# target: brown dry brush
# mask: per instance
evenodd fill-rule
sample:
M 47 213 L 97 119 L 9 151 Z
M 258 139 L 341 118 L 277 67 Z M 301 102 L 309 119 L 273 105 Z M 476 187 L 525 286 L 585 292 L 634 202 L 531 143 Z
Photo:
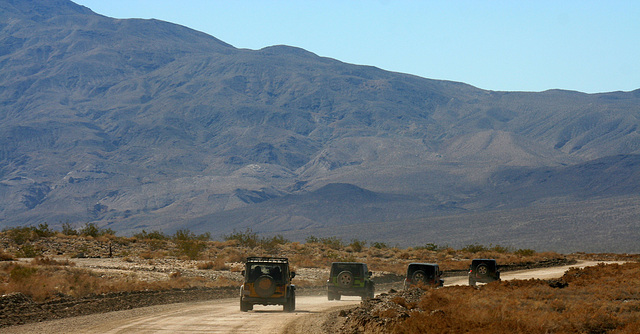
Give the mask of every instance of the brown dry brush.
M 379 242 L 368 242 L 354 239 L 347 243 L 336 237 L 319 238 L 309 237 L 305 243 L 291 242 L 280 235 L 268 238 L 259 236 L 251 230 L 237 232 L 224 236 L 225 241 L 211 241 L 209 234 L 197 235 L 188 230 L 181 230 L 170 236 L 158 231 L 147 232 L 143 231 L 130 238 L 115 236 L 113 231 L 101 229 L 90 223 L 78 231 L 63 233 L 51 230 L 46 224 L 36 227 L 27 227 L 8 229 L 0 232 L 0 243 L 12 251 L 5 251 L 4 258 L 17 257 L 33 257 L 39 255 L 55 255 L 76 256 L 79 252 L 86 256 L 110 256 L 147 259 L 155 259 L 169 256 L 193 260 L 209 260 L 224 258 L 227 263 L 240 262 L 247 256 L 258 255 L 287 256 L 300 267 L 325 268 L 335 261 L 358 261 L 370 263 L 371 270 L 393 272 L 401 275 L 409 262 L 438 262 L 443 270 L 459 270 L 468 268 L 469 262 L 460 259 L 485 258 L 496 258 L 500 264 L 507 264 L 538 261 L 542 259 L 563 257 L 555 253 L 537 253 L 531 250 L 517 250 L 499 246 L 470 245 L 458 250 L 433 244 L 402 249 Z
M 36 301 L 42 301 L 61 296 L 69 296 L 79 298 L 97 294 L 113 292 L 150 290 L 165 290 L 177 288 L 187 288 L 197 286 L 225 286 L 232 283 L 219 281 L 215 282 L 198 277 L 184 277 L 177 275 L 166 281 L 143 281 L 134 276 L 122 277 L 112 277 L 99 274 L 87 269 L 75 268 L 73 263 L 67 260 L 59 261 L 47 258 L 36 258 L 30 263 L 24 264 L 13 262 L 0 263 L 0 295 L 16 292 L 21 292 Z
M 5 252 L 2 250 L 0 250 L 0 261 L 13 261 L 15 260 L 14 256 L 10 254 Z
M 426 290 L 417 308 L 403 321 L 395 321 L 388 332 L 395 333 L 527 333 L 640 333 L 640 263 L 628 263 L 622 265 L 614 264 L 570 270 L 560 280 L 567 285 L 563 288 L 554 288 L 545 280 L 529 280 L 494 282 L 478 288 L 460 286 Z
M 0 260 L 11 261 L 16 257 L 23 257 L 25 247 L 30 246 L 49 257 L 40 257 L 28 264 L 19 264 L 0 262 L 0 293 L 22 292 L 37 299 L 46 299 L 57 294 L 81 296 L 91 293 L 175 288 L 194 286 L 234 286 L 238 283 L 220 278 L 212 282 L 201 277 L 191 277 L 177 276 L 168 281 L 146 282 L 134 275 L 124 278 L 120 277 L 99 275 L 88 269 L 74 268 L 69 260 L 52 260 L 51 256 L 73 257 L 80 252 L 86 256 L 97 257 L 105 256 L 113 245 L 113 256 L 123 258 L 130 262 L 143 261 L 149 262 L 164 258 L 172 258 L 198 261 L 195 268 L 203 270 L 239 270 L 239 265 L 247 256 L 281 256 L 289 258 L 293 266 L 301 268 L 329 268 L 333 261 L 356 261 L 368 263 L 370 270 L 377 272 L 390 272 L 403 275 L 409 262 L 438 262 L 442 270 L 467 269 L 472 258 L 496 258 L 500 264 L 524 263 L 565 257 L 555 253 L 538 253 L 528 250 L 513 250 L 498 246 L 471 245 L 460 250 L 430 244 L 426 246 L 402 249 L 378 242 L 369 243 L 353 239 L 349 245 L 336 238 L 309 238 L 306 243 L 291 242 L 279 236 L 268 238 L 259 238 L 250 230 L 230 235 L 223 241 L 211 241 L 209 235 L 196 235 L 185 229 L 171 236 L 155 231 L 128 238 L 103 233 L 96 236 L 54 232 L 44 225 L 36 228 L 20 228 L 0 232 L 0 244 L 5 250 L 0 253 Z M 297 281 L 302 282 L 303 278 L 298 276 Z M 316 284 L 310 281 L 303 284 Z

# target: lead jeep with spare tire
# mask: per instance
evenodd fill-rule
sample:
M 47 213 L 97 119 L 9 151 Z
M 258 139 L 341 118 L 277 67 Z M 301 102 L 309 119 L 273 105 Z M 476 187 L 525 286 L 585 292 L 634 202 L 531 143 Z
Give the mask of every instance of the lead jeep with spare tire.
M 374 283 L 371 279 L 372 274 L 368 269 L 366 263 L 352 262 L 335 262 L 331 264 L 330 276 L 327 282 L 327 286 L 328 300 L 340 300 L 342 295 L 353 296 L 359 296 L 363 299 L 369 299 L 374 297 L 375 288 Z
M 289 263 L 288 258 L 260 257 L 248 257 L 245 264 L 245 268 L 242 272 L 244 279 L 244 283 L 241 287 L 240 292 L 240 311 L 245 312 L 253 309 L 253 305 L 283 305 L 283 310 L 287 312 L 293 312 L 295 309 L 295 285 L 291 284 L 291 279 L 295 277 L 295 272 L 290 272 Z
M 469 286 L 475 286 L 479 282 L 484 283 L 488 283 L 500 280 L 500 272 L 497 263 L 495 259 L 473 259 L 470 267 L 468 276 L 469 278 Z

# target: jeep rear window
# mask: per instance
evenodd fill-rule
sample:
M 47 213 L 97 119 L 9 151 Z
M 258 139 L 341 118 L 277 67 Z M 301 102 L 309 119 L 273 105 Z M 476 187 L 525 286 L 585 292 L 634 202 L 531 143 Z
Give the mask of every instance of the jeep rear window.
M 283 269 L 281 265 L 275 264 L 261 263 L 252 264 L 248 265 L 249 269 L 247 277 L 249 281 L 254 281 L 261 276 L 266 275 L 271 276 L 274 280 L 278 282 L 282 282 L 284 277 Z
M 411 265 L 408 267 L 408 271 L 407 273 L 408 277 L 411 277 L 416 271 L 420 270 L 424 271 L 426 276 L 430 278 L 434 277 L 435 273 L 435 266 L 415 265 Z
M 488 259 L 482 259 L 480 260 L 473 260 L 472 263 L 473 266 L 476 266 L 480 264 L 485 264 L 492 267 L 496 265 L 496 260 Z
M 341 272 L 343 271 L 347 271 L 351 272 L 354 276 L 358 276 L 362 275 L 363 268 L 363 264 L 357 264 L 339 263 L 335 263 L 332 267 L 332 275 L 337 275 Z

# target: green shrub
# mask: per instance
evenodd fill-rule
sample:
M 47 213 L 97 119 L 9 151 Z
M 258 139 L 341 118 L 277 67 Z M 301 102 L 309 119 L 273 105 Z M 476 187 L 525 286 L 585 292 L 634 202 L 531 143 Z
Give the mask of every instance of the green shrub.
M 502 246 L 498 245 L 492 246 L 490 244 L 490 250 L 495 252 L 503 254 L 512 252 L 514 250 L 510 249 L 512 248 L 507 246 Z
M 361 252 L 366 245 L 367 242 L 365 241 L 360 240 L 356 239 L 352 239 L 350 244 L 349 245 L 353 251 L 357 252 Z
M 28 258 L 33 258 L 42 254 L 42 251 L 36 248 L 31 244 L 24 244 L 16 254 L 17 257 Z
M 113 229 L 109 228 L 100 228 L 100 230 L 99 235 L 102 236 L 110 235 L 111 236 L 115 236 L 116 234 L 116 233 Z
M 329 247 L 333 249 L 338 249 L 344 247 L 342 240 L 334 236 L 335 237 L 323 237 L 319 238 L 314 236 L 308 236 L 305 240 L 306 243 L 317 243 L 322 244 Z
M 195 239 L 195 234 L 188 229 L 179 229 L 174 233 L 173 237 L 172 237 L 174 241 L 184 241 L 191 240 Z
M 43 237 L 52 237 L 56 232 L 50 229 L 47 223 L 43 223 L 35 227 L 29 226 L 9 228 L 3 230 L 6 234 L 10 240 L 19 245 L 21 245 L 27 242 L 36 240 Z
M 196 239 L 202 241 L 207 241 L 211 240 L 211 234 L 210 232 L 206 232 L 201 234 L 200 234 L 196 236 Z
M 145 240 L 167 240 L 170 238 L 162 232 L 156 230 L 149 233 L 147 233 L 144 229 L 140 232 L 133 235 L 136 239 Z
M 428 243 L 423 246 L 419 246 L 415 247 L 415 249 L 431 251 L 437 251 L 442 249 L 441 247 L 433 243 Z
M 188 229 L 180 229 L 175 232 L 173 236 L 173 240 L 176 241 L 197 240 L 202 241 L 206 241 L 210 240 L 211 236 L 209 232 L 208 232 L 198 235 L 195 234 Z
M 73 236 L 78 235 L 78 231 L 68 222 L 66 222 L 62 224 L 62 233 L 65 235 L 69 236 Z
M 79 230 L 78 233 L 83 236 L 97 237 L 107 235 L 115 235 L 116 233 L 115 231 L 109 228 L 102 228 L 98 227 L 95 223 L 86 223 L 84 227 Z
M 86 223 L 84 227 L 79 230 L 79 234 L 83 236 L 87 236 L 96 237 L 99 235 L 99 229 L 95 223 Z
M 536 251 L 531 249 L 519 249 L 514 252 L 515 255 L 524 256 L 532 256 L 536 254 Z
M 336 237 L 324 237 L 326 238 L 321 238 L 319 239 L 320 243 L 324 245 L 333 249 L 339 249 L 345 246 L 344 245 L 342 241 L 342 240 Z
M 200 254 L 206 247 L 206 246 L 203 242 L 199 240 L 195 240 L 191 239 L 192 240 L 179 240 L 176 242 L 180 254 L 187 256 L 189 259 L 194 260 L 198 258 Z
M 37 239 L 37 236 L 31 227 L 16 227 L 12 228 L 6 229 L 4 231 L 7 235 L 10 240 L 19 245 L 21 245 L 28 241 L 32 241 Z
M 468 245 L 462 248 L 461 251 L 472 253 L 491 251 L 503 254 L 510 253 L 513 251 L 511 247 L 506 246 L 496 245 L 495 246 L 491 244 L 487 247 L 488 246 L 477 244 L 471 244 L 473 245 Z
M 378 249 L 385 249 L 389 248 L 389 245 L 387 243 L 381 242 L 373 242 L 371 245 L 371 247 Z
M 320 241 L 317 237 L 313 236 L 307 236 L 305 239 L 305 243 L 319 243 Z
M 31 267 L 27 267 L 19 265 L 14 266 L 9 273 L 9 279 L 14 282 L 24 282 L 28 280 L 37 272 L 37 268 Z
M 55 235 L 55 231 L 51 230 L 46 222 L 38 225 L 38 227 L 33 227 L 32 229 L 35 234 L 39 237 L 50 237 L 54 235 Z
M 257 233 L 253 232 L 251 229 L 247 228 L 246 232 L 239 232 L 234 229 L 233 233 L 228 235 L 224 235 L 223 238 L 226 241 L 230 241 L 234 240 L 237 241 L 239 246 L 249 247 L 252 248 L 257 247 L 260 241 L 259 237 L 258 237 Z
M 462 248 L 461 251 L 472 253 L 476 253 L 484 251 L 487 251 L 488 249 L 486 246 L 478 244 L 474 244 L 472 245 L 468 245 Z
M 150 249 L 155 251 L 156 250 L 164 249 L 166 246 L 168 242 L 167 240 L 151 239 L 147 239 L 145 242 L 149 245 Z
M 259 243 L 260 246 L 267 251 L 274 251 L 278 245 L 282 245 L 291 242 L 287 239 L 283 237 L 285 236 L 279 235 L 277 235 L 270 238 L 269 237 L 265 237 L 260 240 Z

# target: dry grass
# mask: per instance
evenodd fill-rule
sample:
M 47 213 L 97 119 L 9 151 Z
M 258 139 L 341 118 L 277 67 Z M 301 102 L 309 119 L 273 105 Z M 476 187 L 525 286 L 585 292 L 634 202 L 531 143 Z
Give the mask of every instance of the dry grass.
M 219 257 L 221 258 L 217 258 L 212 261 L 208 261 L 200 262 L 196 265 L 196 268 L 202 270 L 215 270 L 219 271 L 224 270 L 230 270 L 230 267 L 225 260 L 225 258 Z
M 15 260 L 14 256 L 1 250 L 0 251 L 0 261 L 11 261 Z
M 477 289 L 471 287 L 461 286 L 427 290 L 418 306 L 420 311 L 411 312 L 409 317 L 387 330 L 394 333 L 532 333 L 640 333 L 640 263 L 628 263 L 621 265 L 615 264 L 570 270 L 561 279 L 569 285 L 564 288 L 553 288 L 546 281 L 535 280 L 494 282 Z
M 171 273 L 169 280 L 149 281 L 139 280 L 136 275 L 124 276 L 109 276 L 101 275 L 87 269 L 73 267 L 73 263 L 51 260 L 34 260 L 28 264 L 20 264 L 13 262 L 7 262 L 0 264 L 0 295 L 15 292 L 20 292 L 32 298 L 36 301 L 43 301 L 63 295 L 75 297 L 85 297 L 91 295 L 112 292 L 149 290 L 164 290 L 177 288 L 229 286 L 235 283 L 227 279 L 211 280 L 200 277 L 185 277 L 178 271 Z
M 381 243 L 372 243 L 368 248 L 366 242 L 354 240 L 348 245 L 338 238 L 311 238 L 307 243 L 289 242 L 281 238 L 266 239 L 251 246 L 247 246 L 241 241 L 248 238 L 252 240 L 258 238 L 251 231 L 236 233 L 239 239 L 231 239 L 223 241 L 211 241 L 203 240 L 191 233 L 184 233 L 187 239 L 174 239 L 159 232 L 143 233 L 140 237 L 125 238 L 106 234 L 97 236 L 65 235 L 55 233 L 43 227 L 39 229 L 19 229 L 0 232 L 0 246 L 6 250 L 0 254 L 3 259 L 24 256 L 31 253 L 35 255 L 76 257 L 79 253 L 89 257 L 119 257 L 126 258 L 133 262 L 140 260 L 152 260 L 168 258 L 214 262 L 213 270 L 225 270 L 226 264 L 240 263 L 248 256 L 287 256 L 294 265 L 305 268 L 328 268 L 332 262 L 343 261 L 355 261 L 368 263 L 371 271 L 403 274 L 409 262 L 427 262 L 438 263 L 442 270 L 466 270 L 472 258 L 495 258 L 502 265 L 532 262 L 565 257 L 555 253 L 537 253 L 533 251 L 511 250 L 498 246 L 471 245 L 459 250 L 448 248 L 441 249 L 431 243 L 425 247 L 400 249 Z M 34 252 L 25 252 L 26 248 L 34 249 Z
M 47 257 L 36 257 L 31 260 L 31 264 L 33 265 L 46 266 L 73 266 L 76 264 L 74 263 L 69 261 L 69 259 L 59 260 Z
M 262 242 L 250 247 L 244 246 L 237 240 L 211 241 L 196 239 L 177 241 L 157 233 L 149 233 L 143 238 L 127 238 L 110 235 L 90 236 L 54 234 L 47 236 L 41 236 L 33 231 L 47 230 L 43 228 L 0 232 L 0 260 L 0 293 L 21 292 L 40 300 L 60 294 L 78 296 L 94 293 L 148 289 L 165 289 L 198 286 L 238 286 L 239 272 L 242 268 L 241 264 L 247 256 L 273 256 L 288 257 L 293 267 L 325 270 L 336 261 L 355 261 L 367 263 L 370 271 L 403 275 L 409 262 L 431 262 L 440 264 L 441 270 L 466 270 L 473 258 L 496 258 L 501 265 L 528 263 L 552 259 L 564 259 L 563 254 L 509 251 L 498 247 L 476 246 L 460 250 L 431 247 L 401 249 L 376 242 L 367 248 L 365 242 L 353 242 L 347 245 L 337 238 L 320 239 L 305 243 L 289 242 L 275 238 L 268 243 Z M 79 254 L 89 257 L 117 257 L 132 265 L 160 265 L 168 260 L 184 268 L 199 269 L 196 273 L 176 273 L 173 277 L 155 278 L 139 275 L 135 271 L 128 275 L 99 274 L 94 270 L 75 268 L 69 260 Z M 39 250 L 36 254 L 42 254 L 28 263 L 19 264 L 14 262 L 17 255 L 23 255 L 26 246 Z M 299 276 L 295 278 L 296 284 L 303 286 L 323 286 L 325 278 Z M 214 271 L 229 273 L 224 275 L 210 273 Z M 613 259 L 615 255 L 607 254 L 605 259 Z M 598 255 L 582 254 L 583 256 L 593 258 Z

